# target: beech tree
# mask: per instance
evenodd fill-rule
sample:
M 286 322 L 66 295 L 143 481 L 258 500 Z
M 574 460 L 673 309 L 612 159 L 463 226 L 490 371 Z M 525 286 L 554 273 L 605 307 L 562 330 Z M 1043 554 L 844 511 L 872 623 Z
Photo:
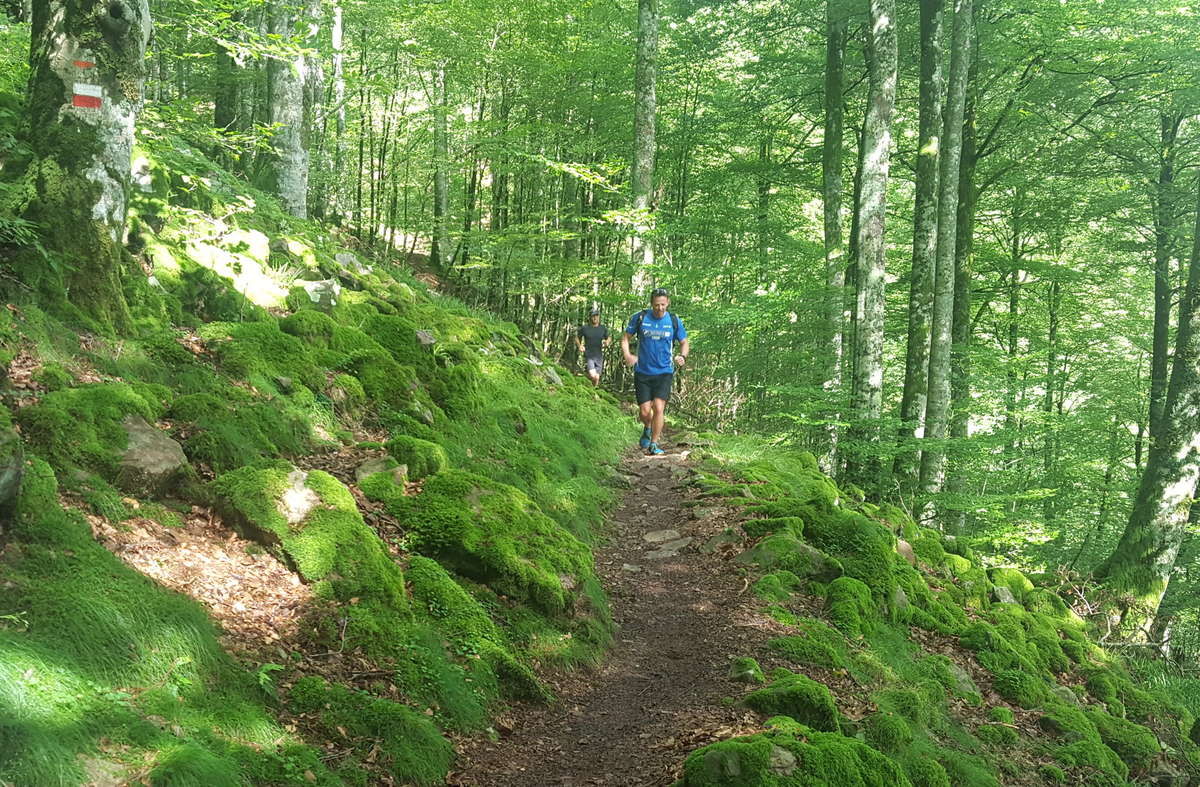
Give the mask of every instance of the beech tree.
M 50 261 L 26 254 L 27 280 L 40 282 L 50 296 L 62 296 L 103 329 L 127 329 L 129 317 L 124 291 L 140 273 L 123 246 L 131 171 L 131 155 L 137 118 L 142 106 L 146 48 L 152 31 L 148 0 L 105 0 L 101 2 L 76 2 L 72 0 L 35 0 L 33 7 L 28 104 L 34 160 L 29 171 L 33 193 L 25 215 L 42 227 Z M 49 263 L 51 271 L 37 269 Z
M 884 287 L 886 255 L 885 221 L 897 74 L 897 44 L 894 0 L 870 0 L 867 45 L 869 65 L 870 87 L 861 147 L 860 188 L 857 210 L 856 326 L 852 412 L 857 422 L 855 458 L 846 471 L 850 478 L 871 487 L 878 485 L 876 461 L 864 454 L 863 444 L 878 438 L 883 396 Z

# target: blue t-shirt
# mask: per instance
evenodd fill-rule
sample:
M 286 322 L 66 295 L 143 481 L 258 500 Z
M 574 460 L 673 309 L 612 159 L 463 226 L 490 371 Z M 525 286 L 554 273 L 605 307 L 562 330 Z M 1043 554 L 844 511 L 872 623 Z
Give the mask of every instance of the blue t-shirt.
M 679 322 L 679 333 L 675 336 L 674 323 L 670 312 L 665 312 L 662 318 L 655 319 L 652 311 L 646 311 L 641 326 L 636 335 L 638 342 L 638 361 L 634 368 L 636 372 L 646 375 L 656 375 L 673 373 L 673 343 L 687 338 L 687 332 L 681 320 Z M 639 312 L 631 317 L 626 328 L 626 333 L 634 337 Z

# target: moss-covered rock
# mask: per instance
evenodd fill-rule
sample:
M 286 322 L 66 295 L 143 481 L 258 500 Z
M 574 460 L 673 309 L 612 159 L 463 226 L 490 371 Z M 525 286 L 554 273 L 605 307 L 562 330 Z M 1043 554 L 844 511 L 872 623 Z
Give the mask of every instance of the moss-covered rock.
M 337 479 L 321 471 L 304 472 L 282 461 L 265 467 L 246 467 L 222 475 L 211 486 L 226 517 L 254 539 L 271 547 L 308 582 L 321 583 L 338 601 L 358 600 L 347 616 L 363 623 L 364 634 L 373 633 L 383 623 L 367 620 L 373 616 L 395 620 L 408 618 L 408 602 L 402 573 L 375 532 L 364 523 L 351 494 Z
M 907 721 L 899 715 L 891 712 L 881 711 L 869 715 L 863 719 L 862 726 L 867 742 L 884 753 L 892 754 L 900 751 L 913 741 L 913 733 Z
M 844 668 L 848 667 L 847 644 L 843 634 L 818 620 L 812 619 L 803 619 L 796 622 L 799 633 L 773 639 L 767 644 L 770 649 L 788 661 L 798 665 L 813 665 L 834 668 Z
M 773 679 L 768 686 L 748 694 L 743 701 L 751 709 L 768 716 L 784 715 L 814 729 L 835 732 L 839 729 L 838 711 L 832 694 L 826 686 L 803 675 L 793 674 L 786 670 L 780 670 L 772 673 Z
M 737 556 L 736 562 L 746 565 L 756 565 L 765 570 L 786 570 L 801 578 L 821 582 L 828 582 L 842 575 L 843 570 L 840 562 L 802 540 L 787 530 L 769 534 L 754 547 Z
M 1132 769 L 1141 770 L 1148 766 L 1163 750 L 1154 732 L 1143 726 L 1114 716 L 1104 711 L 1094 710 L 1088 713 L 1088 717 L 1095 727 L 1103 743 L 1115 752 Z
M 738 657 L 732 659 L 728 675 L 729 680 L 746 683 L 760 684 L 766 681 L 765 675 L 756 659 L 749 657 Z
M 1008 567 L 999 567 L 989 570 L 989 578 L 993 584 L 1005 587 L 1009 589 L 1018 603 L 1023 602 L 1027 593 L 1034 591 L 1034 586 L 1025 575 L 1016 568 Z
M 777 517 L 773 518 L 752 519 L 742 522 L 741 527 L 749 539 L 758 539 L 770 534 L 780 532 L 786 532 L 798 538 L 803 536 L 803 520 L 798 517 Z
M 405 435 L 400 435 L 389 441 L 385 446 L 391 456 L 398 462 L 407 466 L 409 478 L 418 480 L 447 469 L 449 464 L 445 450 L 438 444 L 418 438 Z
M 363 487 L 364 495 L 385 501 L 389 509 L 411 528 L 412 545 L 422 553 L 440 560 L 459 574 L 486 585 L 511 598 L 534 605 L 538 609 L 550 615 L 591 614 L 607 620 L 606 605 L 594 575 L 588 547 L 544 514 L 521 490 L 461 471 L 443 471 L 427 478 L 422 494 L 414 496 L 390 495 L 376 487 Z
M 1003 697 L 1024 708 L 1032 708 L 1037 706 L 1045 699 L 1047 691 L 1044 681 L 1038 677 L 1017 669 L 1001 670 L 995 677 L 994 685 L 997 692 Z
M 830 618 L 836 628 L 848 636 L 857 637 L 862 636 L 879 618 L 879 611 L 872 597 L 870 588 L 858 580 L 848 576 L 838 578 L 829 584 L 826 596 L 826 602 Z
M 789 732 L 780 731 L 719 742 L 693 752 L 686 760 L 680 787 L 837 787 L 858 785 L 862 787 L 911 787 L 904 772 L 890 759 L 853 738 L 798 727 Z
M 48 393 L 38 404 L 18 410 L 17 419 L 24 439 L 33 452 L 46 459 L 56 468 L 62 470 L 79 467 L 95 470 L 112 482 L 116 477 L 120 460 L 128 444 L 128 438 L 122 423 L 127 416 L 138 416 L 153 424 L 163 413 L 170 392 L 161 386 L 110 383 L 83 386 Z
M 768 601 L 781 602 L 786 601 L 791 597 L 793 592 L 800 588 L 803 584 L 803 580 L 791 571 L 782 569 L 762 576 L 752 585 L 752 590 L 757 597 Z
M 317 675 L 303 678 L 294 685 L 287 696 L 292 712 L 312 715 L 331 735 L 337 735 L 359 749 L 364 756 L 373 751 L 379 763 L 396 779 L 403 783 L 419 785 L 443 784 L 454 757 L 453 747 L 429 718 L 401 704 L 336 685 L 330 685 Z

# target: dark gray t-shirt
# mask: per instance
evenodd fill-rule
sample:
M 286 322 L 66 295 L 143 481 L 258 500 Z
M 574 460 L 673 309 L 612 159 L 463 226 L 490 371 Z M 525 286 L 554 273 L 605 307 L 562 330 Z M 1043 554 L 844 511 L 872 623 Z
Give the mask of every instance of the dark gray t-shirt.
M 603 326 L 593 326 L 589 324 L 585 324 L 578 329 L 577 336 L 584 340 L 584 347 L 585 357 L 590 358 L 596 358 L 602 356 L 602 343 L 609 335 L 607 327 Z

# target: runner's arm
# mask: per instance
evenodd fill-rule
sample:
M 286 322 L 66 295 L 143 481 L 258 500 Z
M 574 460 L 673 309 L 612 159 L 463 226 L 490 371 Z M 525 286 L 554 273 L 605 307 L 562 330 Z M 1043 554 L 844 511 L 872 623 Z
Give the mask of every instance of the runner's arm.
M 629 339 L 631 335 L 627 332 L 623 332 L 621 343 L 622 354 L 627 365 L 632 366 L 636 364 L 637 360 L 636 356 L 633 356 L 629 347 Z
M 686 361 L 690 352 L 690 340 L 686 337 L 679 341 L 679 353 L 686 363 Z

